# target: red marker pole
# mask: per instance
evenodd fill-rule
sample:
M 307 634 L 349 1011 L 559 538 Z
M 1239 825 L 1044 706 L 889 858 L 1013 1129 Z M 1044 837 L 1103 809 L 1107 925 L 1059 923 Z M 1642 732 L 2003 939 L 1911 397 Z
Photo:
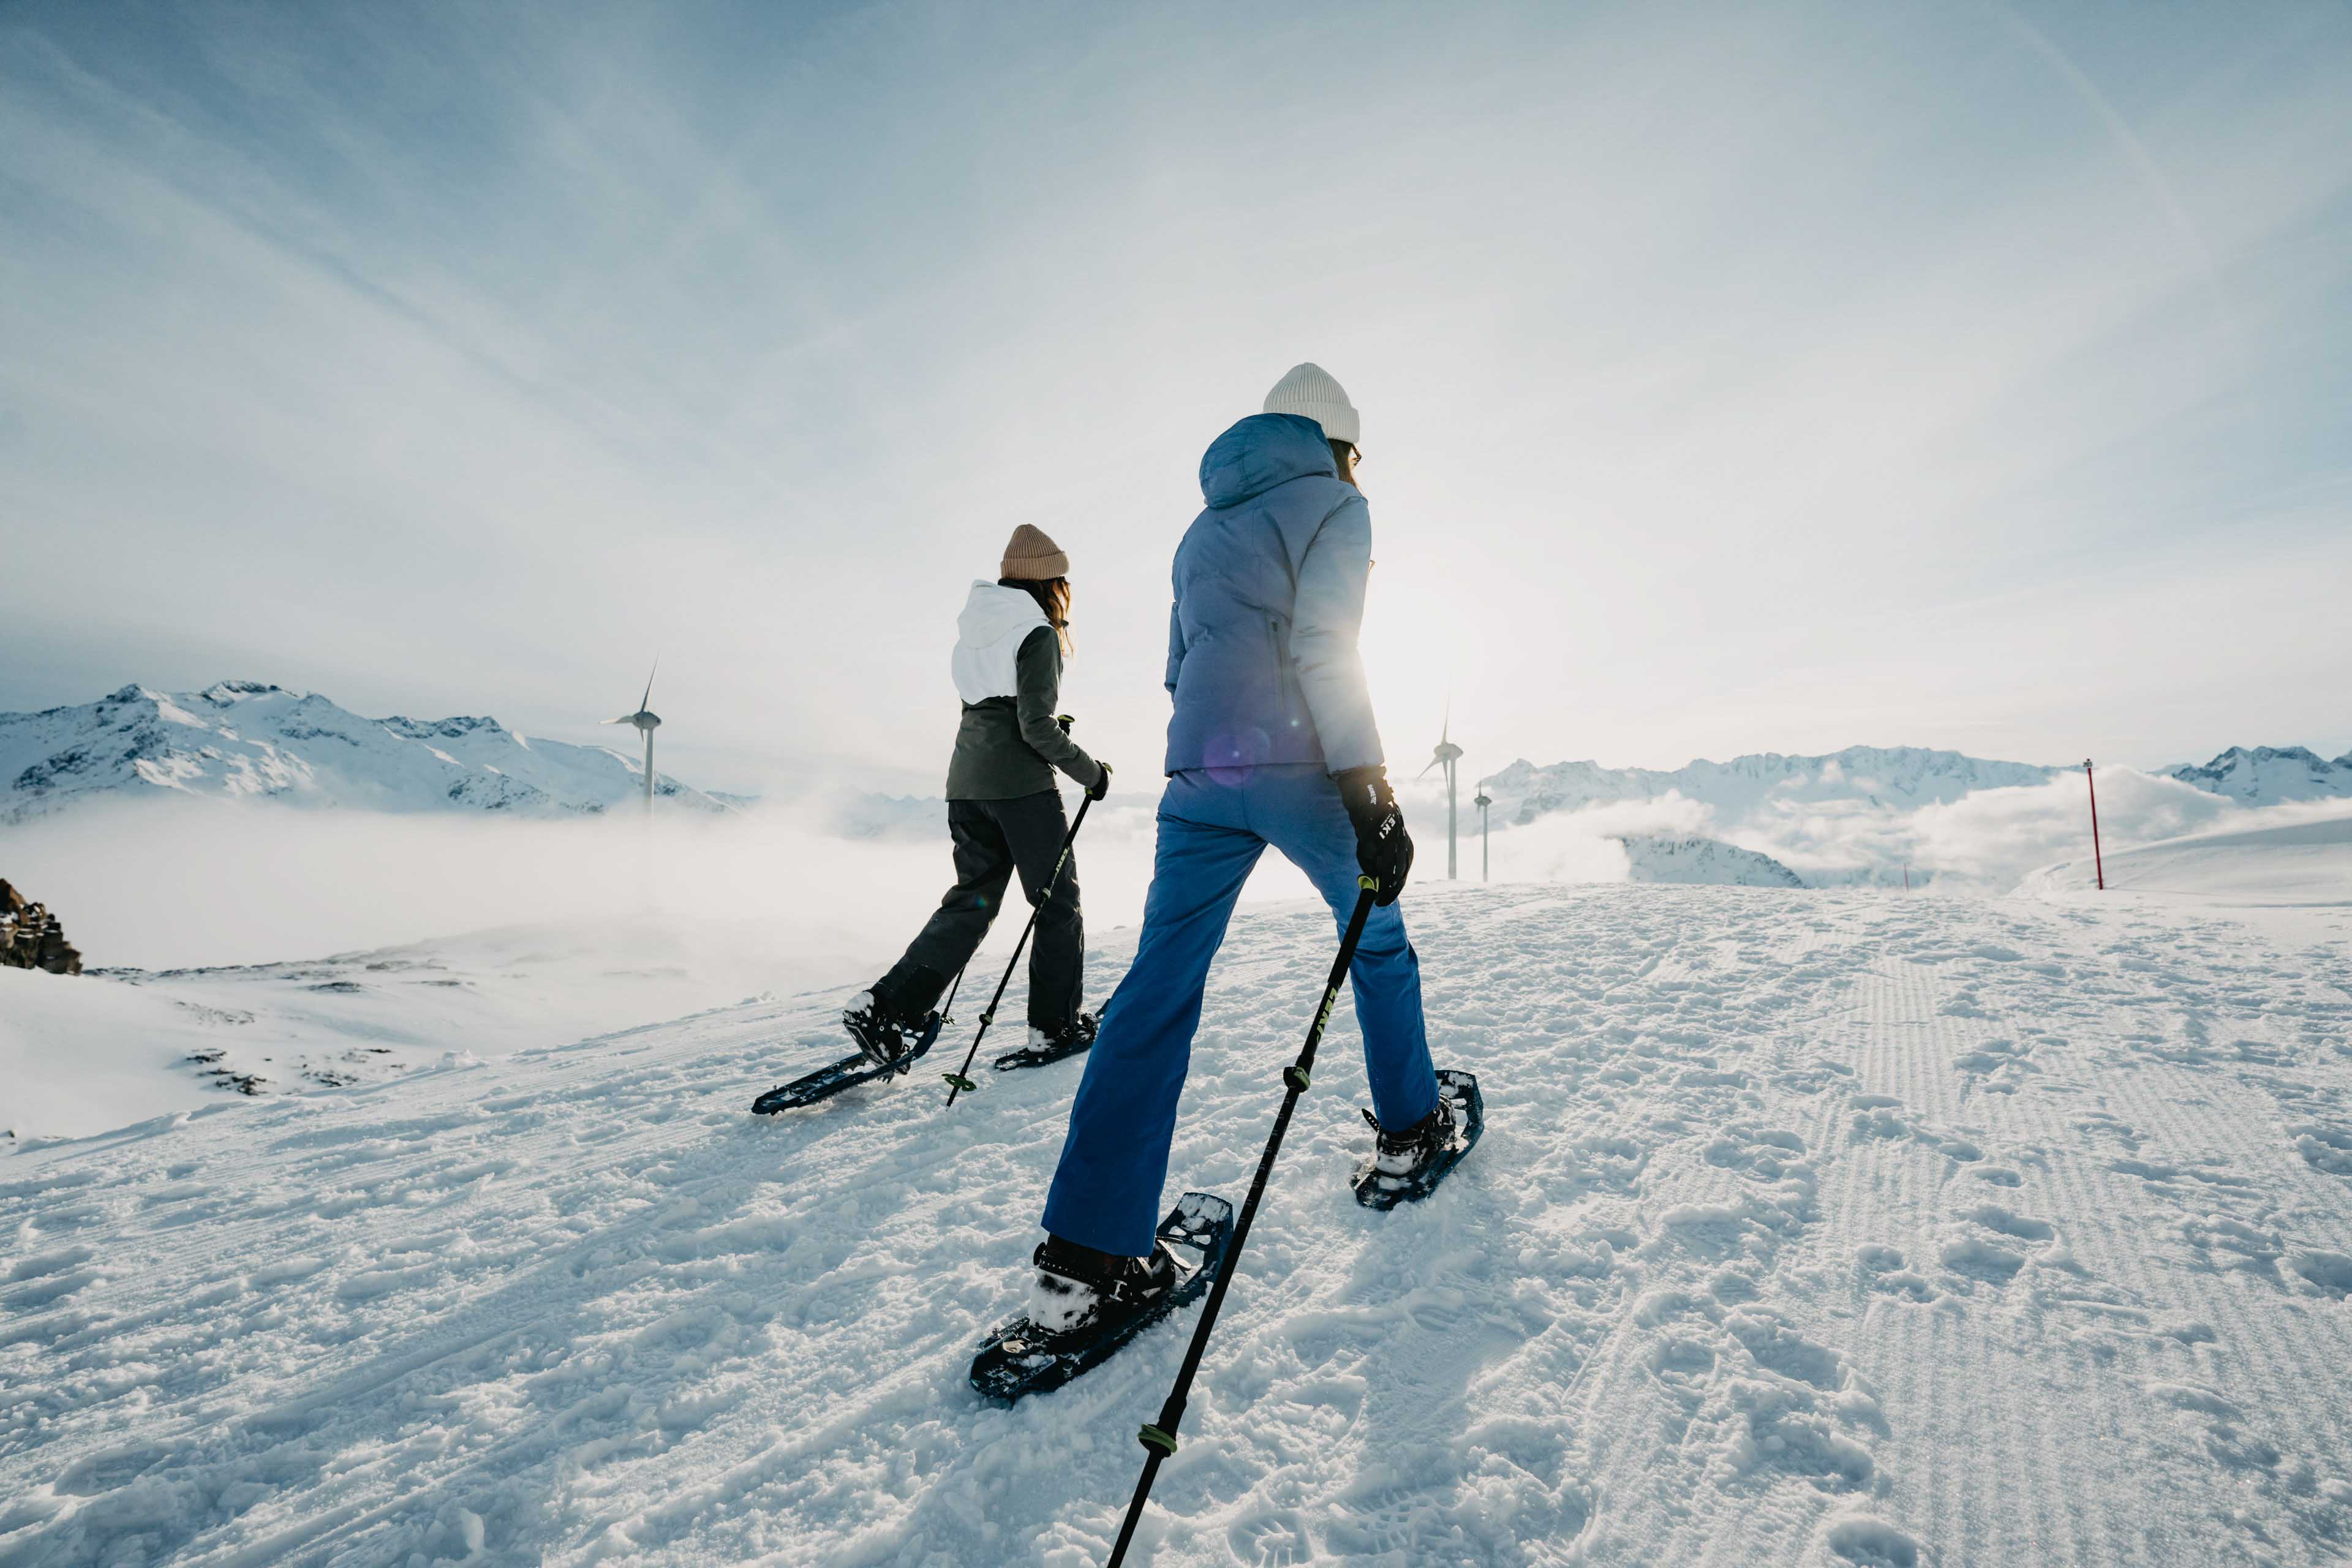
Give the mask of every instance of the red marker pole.
M 2089 789 L 2091 818 L 2094 834 L 2095 856 L 2098 889 L 2104 890 L 2103 856 L 2100 847 L 2095 796 L 2095 787 L 2092 760 L 2086 758 L 2084 765 L 2087 784 Z

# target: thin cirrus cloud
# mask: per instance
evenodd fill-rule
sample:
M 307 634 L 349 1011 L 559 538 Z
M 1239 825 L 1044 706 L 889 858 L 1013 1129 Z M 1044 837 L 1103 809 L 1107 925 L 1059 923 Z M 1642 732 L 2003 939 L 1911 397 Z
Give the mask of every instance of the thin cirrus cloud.
M 80 700 L 129 680 L 181 689 L 232 675 L 312 687 L 363 711 L 491 711 L 528 731 L 585 739 L 660 647 L 673 765 L 714 787 L 758 788 L 829 770 L 891 789 L 936 788 L 953 610 L 1014 522 L 1040 522 L 1072 551 L 1081 595 L 1068 700 L 1100 752 L 1133 774 L 1158 760 L 1166 558 L 1193 507 L 1199 449 L 1298 358 L 1325 363 L 1363 407 L 1378 556 L 1365 641 L 1391 752 L 1419 759 L 1450 696 L 1474 773 L 1518 755 L 1673 765 L 1693 755 L 1912 742 L 2002 755 L 2168 763 L 2236 741 L 2352 744 L 2329 698 L 2352 679 L 2352 632 L 2302 607 L 2352 570 L 2344 409 L 2352 408 L 2352 21 L 2327 8 L 2171 7 L 2119 23 L 2042 8 L 1301 9 L 1280 20 L 1087 7 L 513 7 L 446 13 L 28 6 L 0 18 L 0 522 L 25 538 L 0 598 L 0 708 Z

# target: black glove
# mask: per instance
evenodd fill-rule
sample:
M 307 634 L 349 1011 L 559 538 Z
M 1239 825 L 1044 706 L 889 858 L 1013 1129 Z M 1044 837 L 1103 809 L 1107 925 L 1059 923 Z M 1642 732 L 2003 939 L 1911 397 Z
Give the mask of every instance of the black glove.
M 1074 716 L 1065 714 L 1056 716 L 1055 721 L 1066 736 L 1071 733 L 1075 721 Z
M 1086 795 L 1089 800 L 1099 801 L 1106 797 L 1109 790 L 1111 776 L 1111 771 L 1108 765 L 1098 761 L 1097 765 L 1101 773 L 1096 784 L 1086 790 Z
M 1406 883 L 1413 859 L 1413 847 L 1382 765 L 1371 765 L 1345 771 L 1334 776 L 1357 837 L 1359 864 L 1364 874 L 1375 880 L 1375 904 L 1385 907 L 1394 902 Z

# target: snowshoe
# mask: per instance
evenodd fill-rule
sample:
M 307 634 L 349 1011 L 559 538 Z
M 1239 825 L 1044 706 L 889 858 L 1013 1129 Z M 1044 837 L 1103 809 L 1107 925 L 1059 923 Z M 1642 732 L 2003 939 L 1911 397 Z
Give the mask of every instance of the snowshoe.
M 1439 1100 L 1430 1114 L 1415 1126 L 1392 1132 L 1383 1129 L 1369 1110 L 1363 1113 L 1376 1132 L 1375 1152 L 1359 1167 L 1352 1184 L 1359 1203 L 1380 1211 L 1427 1196 L 1473 1147 L 1483 1131 L 1483 1100 L 1474 1075 L 1450 1068 L 1438 1071 Z
M 1031 1026 L 1026 1047 L 997 1057 L 992 1064 L 996 1070 L 1003 1071 L 1046 1065 L 1088 1050 L 1096 1039 L 1098 1021 L 1095 1015 L 1081 1013 L 1066 1027 L 1050 1033 Z
M 970 1383 L 982 1396 L 1006 1404 L 1061 1386 L 1103 1362 L 1143 1331 L 1203 1293 L 1225 1258 L 1233 1236 L 1233 1206 L 1220 1196 L 1197 1192 L 1185 1194 L 1159 1227 L 1152 1258 L 1118 1260 L 1127 1268 L 1100 1273 L 1055 1256 L 1050 1244 L 1037 1251 L 1038 1278 L 1030 1312 L 1005 1321 L 990 1334 L 971 1365 Z
M 905 1074 L 935 1043 L 944 1020 L 936 1011 L 925 1016 L 917 1033 L 893 1065 L 882 1065 L 863 1050 L 761 1094 L 751 1107 L 754 1114 L 771 1114 L 819 1102 L 856 1085 Z

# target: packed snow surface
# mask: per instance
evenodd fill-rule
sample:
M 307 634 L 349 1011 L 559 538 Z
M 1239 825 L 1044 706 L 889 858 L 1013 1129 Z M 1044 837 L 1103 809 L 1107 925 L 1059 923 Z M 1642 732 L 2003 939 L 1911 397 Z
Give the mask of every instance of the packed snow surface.
M 1480 1074 L 1488 1121 L 1481 1148 L 1428 1203 L 1375 1215 L 1349 1197 L 1365 1087 L 1344 1004 L 1258 1220 L 1136 1558 L 1166 1567 L 1290 1563 L 1911 1565 L 2301 1563 L 2341 1558 L 2352 1531 L 2352 1004 L 2344 944 L 2292 945 L 2235 918 L 2107 904 L 1623 885 L 1417 890 L 1409 897 L 1439 1061 Z M 1185 1310 L 1076 1385 L 1007 1410 L 982 1407 L 963 1382 L 972 1347 L 1021 1301 L 1034 1225 L 1081 1064 L 994 1076 L 949 1114 L 926 1073 L 772 1121 L 747 1115 L 752 1094 L 837 1054 L 833 995 L 748 1005 L 378 1086 L 243 1101 L 0 1162 L 0 1562 L 61 1563 L 1083 1564 L 1103 1560 L 1197 1309 Z M 1173 1153 L 1171 1189 L 1244 1192 L 1334 941 L 1327 914 L 1287 907 L 1237 918 L 1213 983 Z
M 638 798 L 644 787 L 643 762 L 615 750 L 527 738 L 487 717 L 366 720 L 322 697 L 251 681 L 223 681 L 196 693 L 163 693 L 131 685 L 90 703 L 26 713 L 0 713 L 0 823 L 20 821 L 80 802 L 125 795 L 273 799 L 310 806 L 354 806 L 381 811 L 495 811 L 534 816 L 602 811 Z M 656 794 L 677 804 L 716 813 L 729 807 L 656 772 Z

